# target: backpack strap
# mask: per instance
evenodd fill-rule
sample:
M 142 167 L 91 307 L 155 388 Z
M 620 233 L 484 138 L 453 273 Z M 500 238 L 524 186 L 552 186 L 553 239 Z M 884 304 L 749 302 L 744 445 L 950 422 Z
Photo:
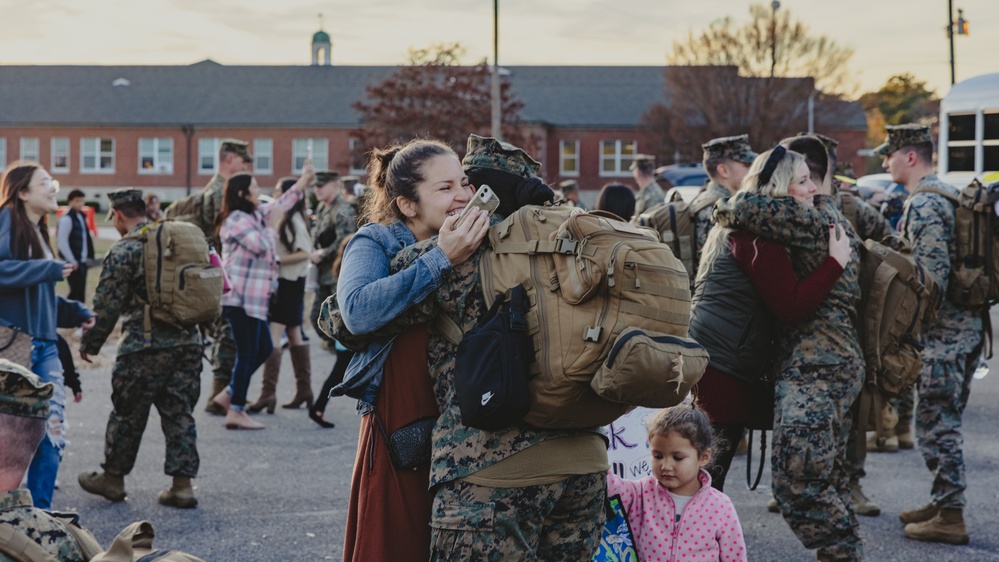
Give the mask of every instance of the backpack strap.
M 912 192 L 910 196 L 920 192 L 940 194 L 957 205 L 960 204 L 959 196 L 948 191 L 935 186 L 917 186 Z
M 709 193 L 706 190 L 693 199 L 688 207 L 689 212 L 694 216 L 704 209 L 709 207 L 713 207 L 717 201 L 719 201 L 723 196 L 719 194 Z
M 57 558 L 43 548 L 26 534 L 9 524 L 1 524 L 0 529 L 0 553 L 10 557 L 17 562 L 58 562 Z

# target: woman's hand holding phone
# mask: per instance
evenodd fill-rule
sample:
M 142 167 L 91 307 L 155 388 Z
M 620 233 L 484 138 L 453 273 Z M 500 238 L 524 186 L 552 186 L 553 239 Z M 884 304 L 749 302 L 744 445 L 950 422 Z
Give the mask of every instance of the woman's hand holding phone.
M 462 263 L 471 257 L 480 244 L 489 228 L 489 213 L 485 209 L 471 208 L 466 211 L 466 217 L 455 227 L 458 216 L 451 216 L 446 219 L 438 237 L 438 245 L 444 252 L 453 266 Z

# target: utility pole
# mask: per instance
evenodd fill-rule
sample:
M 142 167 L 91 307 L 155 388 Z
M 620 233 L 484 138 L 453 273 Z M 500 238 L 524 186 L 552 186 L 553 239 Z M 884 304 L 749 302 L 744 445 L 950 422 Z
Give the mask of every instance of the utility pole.
M 771 44 L 771 66 L 770 77 L 775 78 L 776 60 L 776 45 L 777 41 L 776 34 L 776 15 L 777 11 L 780 7 L 780 3 L 778 0 L 774 0 L 771 4 L 772 10 L 772 14 L 770 34 Z
M 955 85 L 955 59 L 954 36 L 953 0 L 948 0 L 948 16 L 947 33 L 949 42 L 950 64 L 950 81 L 951 85 Z
M 492 103 L 491 122 L 492 137 L 502 140 L 501 123 L 502 119 L 501 110 L 501 100 L 500 79 L 498 57 L 499 44 L 498 25 L 498 4 L 499 0 L 493 0 L 493 32 L 494 36 L 493 47 L 494 60 L 491 85 L 491 99 Z

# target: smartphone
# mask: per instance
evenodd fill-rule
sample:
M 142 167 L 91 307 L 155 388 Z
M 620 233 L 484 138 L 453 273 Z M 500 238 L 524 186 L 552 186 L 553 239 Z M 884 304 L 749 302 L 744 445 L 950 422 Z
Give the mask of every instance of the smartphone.
M 313 151 L 313 142 L 312 138 L 307 140 L 306 149 L 306 157 L 307 161 L 312 159 Z
M 454 223 L 452 229 L 456 229 L 471 208 L 485 209 L 491 217 L 500 204 L 498 197 L 488 185 L 483 184 L 477 190 L 470 201 L 466 205 L 459 214 L 458 218 Z

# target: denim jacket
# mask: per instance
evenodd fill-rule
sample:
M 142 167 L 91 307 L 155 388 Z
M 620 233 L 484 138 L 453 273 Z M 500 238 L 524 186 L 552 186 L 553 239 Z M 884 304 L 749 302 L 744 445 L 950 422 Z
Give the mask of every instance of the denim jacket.
M 400 315 L 411 306 L 424 300 L 439 287 L 444 272 L 451 269 L 450 261 L 439 247 L 424 255 L 404 270 L 390 275 L 389 266 L 392 259 L 401 249 L 417 242 L 415 237 L 404 223 L 398 221 L 389 225 L 370 223 L 358 230 L 347 246 L 341 268 L 336 299 L 345 325 L 352 334 L 361 335 L 375 331 Z M 332 392 L 337 395 L 345 394 L 347 387 L 364 388 L 359 409 L 366 410 L 365 404 L 374 404 L 381 381 L 382 370 L 395 338 L 391 337 L 373 342 L 364 350 L 354 355 L 348 367 L 343 383 Z

